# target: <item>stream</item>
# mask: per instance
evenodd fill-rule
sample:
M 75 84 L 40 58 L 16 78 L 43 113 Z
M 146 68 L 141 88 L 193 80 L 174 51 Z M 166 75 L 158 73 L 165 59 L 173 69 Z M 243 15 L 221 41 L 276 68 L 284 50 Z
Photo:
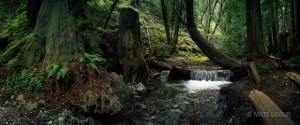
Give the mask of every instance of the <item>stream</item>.
M 210 71 L 200 70 L 193 70 L 190 75 L 190 80 L 186 80 L 171 82 L 163 82 L 159 84 L 157 89 L 146 96 L 142 99 L 133 103 L 128 110 L 122 112 L 117 116 L 110 118 L 102 117 L 107 122 L 101 122 L 104 124 L 116 124 L 125 125 L 129 124 L 140 125 L 149 125 L 164 124 L 168 125 L 179 124 L 186 124 L 184 125 L 195 124 L 207 125 L 214 124 L 228 124 L 228 120 L 222 115 L 226 108 L 225 101 L 224 103 L 223 98 L 220 94 L 220 89 L 232 83 L 229 81 L 230 71 L 224 70 L 214 70 Z

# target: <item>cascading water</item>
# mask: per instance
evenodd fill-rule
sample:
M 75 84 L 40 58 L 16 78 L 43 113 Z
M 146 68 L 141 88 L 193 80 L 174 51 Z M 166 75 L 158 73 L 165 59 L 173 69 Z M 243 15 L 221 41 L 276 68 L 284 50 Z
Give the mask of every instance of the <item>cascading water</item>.
M 193 93 L 204 90 L 219 90 L 220 88 L 230 84 L 232 83 L 229 80 L 230 75 L 230 71 L 228 70 L 213 70 L 209 71 L 205 70 L 193 70 L 192 72 L 191 70 L 190 76 L 191 80 L 185 81 L 182 82 L 182 83 L 190 93 Z
M 230 71 L 228 70 L 213 70 L 209 71 L 205 70 L 193 70 L 192 72 L 191 70 L 190 76 L 191 80 L 197 80 L 202 81 L 200 80 L 213 81 L 229 81 Z

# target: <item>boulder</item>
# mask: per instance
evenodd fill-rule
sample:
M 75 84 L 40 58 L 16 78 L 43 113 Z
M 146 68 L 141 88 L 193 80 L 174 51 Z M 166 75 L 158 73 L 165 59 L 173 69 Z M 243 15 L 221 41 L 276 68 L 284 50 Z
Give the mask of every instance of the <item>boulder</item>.
M 40 105 L 39 100 L 27 101 L 26 100 L 24 95 L 22 94 L 21 94 L 17 96 L 16 100 L 18 104 L 17 108 L 22 108 L 22 107 L 29 111 L 32 111 L 33 109 L 37 109 L 39 105 Z
M 168 81 L 169 73 L 170 75 L 170 70 L 165 70 L 160 73 L 160 78 L 161 82 L 165 82 Z
M 123 80 L 123 76 L 117 74 L 113 72 L 109 74 L 113 77 L 113 79 L 111 85 L 112 90 L 115 95 L 118 96 L 119 100 L 121 104 L 125 104 L 127 102 L 131 100 L 133 95 L 131 90 L 129 89 L 131 88 L 128 88 Z
M 79 107 L 82 108 L 85 113 L 91 113 L 100 115 L 105 114 L 113 115 L 119 113 L 122 108 L 122 104 L 119 102 L 119 98 L 115 95 L 111 89 L 110 87 L 107 91 L 101 90 L 102 91 L 88 90 L 86 93 L 82 94 L 79 95 L 80 101 Z
M 145 92 L 146 90 L 145 86 L 140 82 L 140 83 L 136 85 L 135 90 L 138 92 Z

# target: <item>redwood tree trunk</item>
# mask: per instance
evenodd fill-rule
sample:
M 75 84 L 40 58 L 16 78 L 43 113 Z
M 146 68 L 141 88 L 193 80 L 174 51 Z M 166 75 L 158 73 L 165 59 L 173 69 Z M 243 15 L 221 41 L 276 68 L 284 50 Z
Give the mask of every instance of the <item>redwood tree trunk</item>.
M 291 8 L 290 6 L 291 11 L 290 9 L 291 13 L 291 40 L 292 50 L 293 56 L 295 56 L 297 47 L 296 40 L 296 33 L 295 35 L 296 30 L 295 27 L 296 29 L 295 22 L 295 2 L 294 0 L 290 0 L 290 4 Z
M 78 10 L 83 4 L 83 0 L 43 0 L 41 8 L 38 15 L 34 31 L 34 35 L 30 43 L 26 46 L 24 54 L 26 62 L 30 67 L 35 66 L 38 62 L 43 61 L 43 63 L 47 65 L 56 64 L 61 66 L 68 71 L 68 69 L 72 69 L 70 63 L 73 62 L 79 62 L 79 56 L 78 58 L 79 51 L 79 47 L 83 47 L 82 39 L 74 16 Z
M 298 45 L 296 55 L 300 56 L 300 7 L 299 9 L 300 5 L 300 1 L 298 0 L 296 0 L 296 15 L 297 13 L 296 18 L 296 43 L 295 41 L 296 45 L 297 47 Z
M 271 16 L 272 20 L 271 18 L 272 22 L 271 20 L 272 24 L 272 32 L 274 44 L 274 50 L 273 48 L 274 52 L 275 55 L 278 49 L 277 45 L 278 47 L 278 12 L 276 9 L 274 12 L 274 4 L 273 0 L 271 2 Z
M 191 38 L 197 45 L 205 54 L 208 58 L 225 69 L 232 69 L 241 68 L 241 62 L 227 56 L 217 49 L 206 40 L 200 33 L 197 28 L 197 27 L 194 22 L 193 2 L 193 1 L 194 0 L 186 0 L 186 6 L 187 12 L 186 10 L 187 20 L 187 28 Z
M 262 57 L 266 56 L 263 39 L 262 28 L 262 22 L 261 11 L 260 0 L 246 0 L 246 13 L 247 19 L 246 17 L 247 31 L 247 55 L 249 60 L 253 60 L 253 58 L 258 57 Z
M 28 0 L 27 7 L 27 16 L 29 28 L 30 27 L 34 29 L 37 17 L 42 3 L 42 0 Z

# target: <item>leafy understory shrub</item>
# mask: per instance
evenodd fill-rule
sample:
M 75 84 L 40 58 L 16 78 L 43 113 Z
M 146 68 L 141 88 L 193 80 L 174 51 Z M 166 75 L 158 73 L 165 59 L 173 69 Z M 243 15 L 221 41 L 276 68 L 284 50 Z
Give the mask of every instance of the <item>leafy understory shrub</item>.
M 13 91 L 18 92 L 24 90 L 30 92 L 31 92 L 34 90 L 37 92 L 44 89 L 43 86 L 43 82 L 45 78 L 46 71 L 45 69 L 39 70 L 35 69 L 31 72 L 27 69 L 22 69 L 18 72 L 15 72 L 6 79 L 5 83 L 2 87 L 2 90 L 7 92 L 11 92 Z
M 80 48 L 81 52 L 80 54 L 81 58 L 80 61 L 83 65 L 84 70 L 87 66 L 88 66 L 95 70 L 99 73 L 101 73 L 100 70 L 106 72 L 107 72 L 105 68 L 102 66 L 100 66 L 104 64 L 106 60 L 102 58 L 103 57 L 99 54 L 90 54 L 83 51 L 83 48 Z
M 258 64 L 256 65 L 260 75 L 262 74 L 266 74 L 267 73 L 271 71 L 268 69 L 269 68 L 261 64 Z
M 59 69 L 59 65 L 55 64 L 52 64 L 48 66 L 47 69 L 47 70 L 52 67 L 51 71 L 49 72 L 48 77 L 49 78 L 56 73 L 56 79 L 59 80 L 61 79 L 59 78 L 64 78 L 67 72 L 65 71 L 67 70 L 60 68 L 62 69 Z
M 161 56 L 163 58 L 170 52 L 171 48 L 171 46 L 165 43 L 157 43 L 153 45 L 153 48 L 154 52 L 157 56 Z
M 295 56 L 291 58 L 290 57 L 290 61 L 295 64 L 299 64 L 300 62 L 300 56 Z

